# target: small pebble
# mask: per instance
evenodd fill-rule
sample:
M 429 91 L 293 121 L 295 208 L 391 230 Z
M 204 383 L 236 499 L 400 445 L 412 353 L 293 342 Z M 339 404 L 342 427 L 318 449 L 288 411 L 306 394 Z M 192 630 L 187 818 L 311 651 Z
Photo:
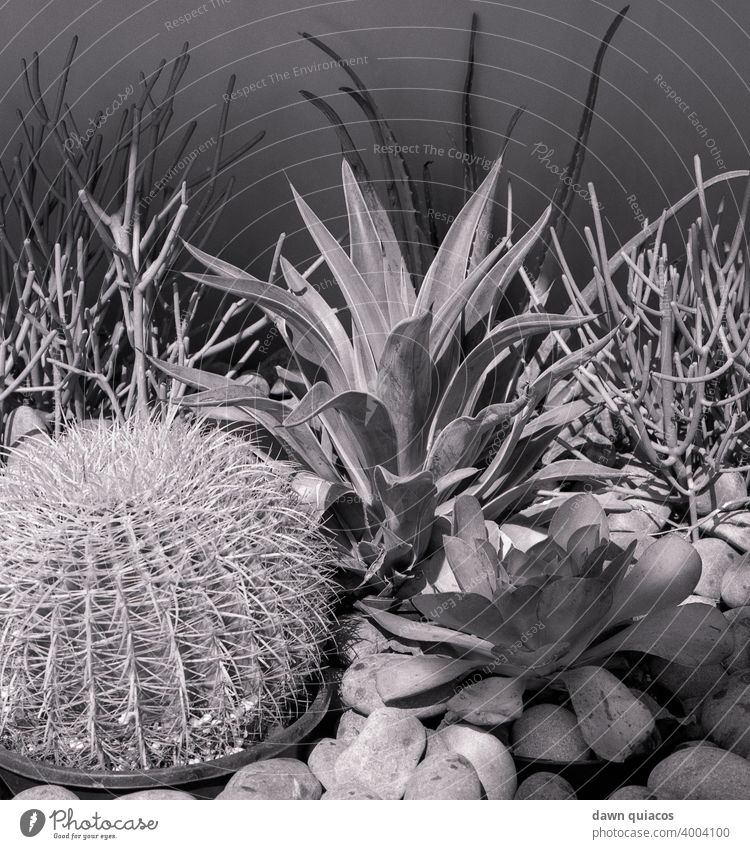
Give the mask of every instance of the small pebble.
M 482 798 L 482 786 L 474 768 L 466 758 L 453 752 L 446 752 L 432 755 L 426 758 L 419 764 L 407 783 L 403 799 L 410 800 L 478 800 Z
M 557 774 L 549 772 L 537 772 L 524 780 L 519 786 L 514 798 L 518 800 L 563 800 L 576 799 L 575 791 L 570 783 Z
M 64 787 L 57 785 L 42 784 L 30 787 L 17 794 L 14 798 L 24 800 L 70 800 L 79 798 L 76 794 Z

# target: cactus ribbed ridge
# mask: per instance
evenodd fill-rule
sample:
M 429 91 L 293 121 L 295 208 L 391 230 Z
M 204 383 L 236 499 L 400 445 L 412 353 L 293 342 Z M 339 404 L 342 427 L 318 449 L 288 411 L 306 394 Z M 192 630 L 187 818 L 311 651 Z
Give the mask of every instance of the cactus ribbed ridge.
M 290 466 L 258 460 L 248 442 L 227 433 L 177 421 L 168 424 L 142 420 L 124 425 L 92 424 L 70 430 L 60 439 L 35 440 L 0 477 L 0 744 L 17 752 L 65 767 L 113 770 L 144 769 L 197 762 L 229 754 L 288 720 L 305 700 L 305 683 L 320 672 L 321 646 L 330 630 L 331 550 L 312 517 L 297 505 Z

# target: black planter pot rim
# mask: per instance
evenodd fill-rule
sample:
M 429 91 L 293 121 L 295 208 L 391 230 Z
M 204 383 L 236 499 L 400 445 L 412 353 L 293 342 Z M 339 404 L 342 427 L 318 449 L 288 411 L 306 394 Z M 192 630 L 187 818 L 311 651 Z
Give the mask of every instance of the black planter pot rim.
M 251 744 L 240 752 L 205 762 L 174 767 L 118 772 L 78 770 L 54 766 L 0 747 L 0 769 L 40 783 L 99 790 L 131 791 L 173 787 L 226 778 L 248 764 L 274 757 L 309 737 L 325 716 L 331 703 L 333 685 L 327 681 L 318 685 L 312 704 L 293 723 L 273 733 L 265 740 Z

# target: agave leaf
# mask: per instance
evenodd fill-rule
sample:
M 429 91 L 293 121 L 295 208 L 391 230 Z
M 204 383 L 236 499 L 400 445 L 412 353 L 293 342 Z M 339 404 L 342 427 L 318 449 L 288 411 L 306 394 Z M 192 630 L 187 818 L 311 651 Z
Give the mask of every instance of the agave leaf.
M 492 268 L 500 259 L 506 249 L 505 243 L 501 242 L 461 281 L 454 297 L 449 300 L 438 309 L 435 315 L 434 327 L 430 342 L 431 353 L 436 360 L 440 359 L 444 354 L 447 347 L 460 329 L 458 323 L 471 296 Z
M 419 222 L 420 215 L 419 208 L 421 204 L 410 175 L 406 162 L 399 149 L 395 136 L 386 121 L 382 117 L 368 91 L 364 88 L 360 91 L 343 86 L 339 89 L 348 94 L 363 111 L 370 125 L 375 141 L 386 153 L 382 160 L 383 167 L 386 177 L 387 188 L 397 227 L 402 236 L 402 251 L 410 257 L 411 267 L 419 272 L 426 263 L 423 254 L 425 247 L 425 236 Z
M 386 518 L 384 523 L 396 538 L 412 545 L 415 558 L 421 557 L 429 541 L 437 503 L 437 492 L 433 477 L 429 472 L 421 472 L 408 476 L 399 476 L 391 474 L 386 468 L 376 467 L 374 474 L 374 485 Z
M 489 270 L 479 286 L 474 291 L 469 299 L 465 312 L 467 332 L 471 331 L 479 322 L 492 317 L 499 306 L 508 286 L 525 261 L 532 247 L 540 237 L 550 218 L 552 206 L 546 208 L 540 217 L 516 244 L 510 247 L 501 259 Z
M 428 454 L 425 465 L 438 479 L 456 468 L 466 467 L 474 461 L 480 452 L 488 435 L 501 424 L 510 420 L 523 407 L 523 400 L 506 404 L 499 404 L 488 406 L 474 417 L 463 416 L 450 422 L 438 435 Z
M 342 178 L 346 199 L 351 259 L 370 289 L 383 314 L 388 320 L 389 326 L 393 326 L 410 315 L 410 304 L 401 298 L 401 269 L 403 260 L 397 240 L 389 219 L 374 192 L 366 197 L 364 191 L 345 158 L 342 162 Z
M 518 718 L 523 712 L 523 695 L 525 688 L 524 682 L 518 678 L 509 678 L 493 676 L 461 688 L 447 704 L 448 709 L 469 723 L 482 726 L 497 726 Z
M 376 674 L 376 688 L 385 705 L 425 693 L 463 678 L 478 666 L 474 663 L 437 655 L 417 655 L 413 656 L 403 656 Z
M 353 385 L 354 377 L 339 360 L 335 348 L 319 327 L 316 316 L 307 314 L 298 299 L 285 289 L 248 276 L 241 278 L 203 274 L 185 273 L 185 277 L 240 298 L 250 300 L 269 314 L 282 316 L 295 333 L 295 344 L 299 350 L 304 345 L 304 355 L 319 366 L 325 369 L 331 383 L 338 391 L 343 391 Z M 198 259 L 213 259 L 196 248 L 186 246 Z
M 168 362 L 152 356 L 148 356 L 149 361 L 165 374 L 191 387 L 203 390 L 216 389 L 220 390 L 224 389 L 228 390 L 236 388 L 243 389 L 247 393 L 248 389 L 247 385 L 237 382 L 218 374 L 194 367 Z
M 359 338 L 363 349 L 363 360 L 373 361 L 373 365 L 379 361 L 388 331 L 387 318 L 357 269 L 339 243 L 292 185 L 293 195 L 303 221 L 335 278 L 351 314 L 353 325 L 352 335 L 356 344 Z
M 512 487 L 484 504 L 484 511 L 487 518 L 494 519 L 515 505 L 527 500 L 541 488 L 547 488 L 549 484 L 562 481 L 573 480 L 585 482 L 602 481 L 618 481 L 627 476 L 624 472 L 586 460 L 561 460 L 550 464 L 529 477 L 525 483 Z M 469 488 L 468 493 L 474 495 L 479 486 Z
M 419 291 L 415 308 L 418 312 L 433 310 L 437 313 L 445 303 L 458 295 L 461 283 L 466 277 L 472 247 L 483 210 L 494 194 L 502 162 L 501 156 L 496 161 L 482 184 L 463 207 L 454 220 L 425 276 Z
M 503 619 L 499 611 L 492 601 L 475 592 L 461 592 L 456 593 L 421 594 L 411 597 L 411 603 L 424 617 L 441 627 L 454 629 L 465 634 L 469 634 L 497 645 L 504 625 Z
M 475 540 L 485 541 L 488 536 L 485 520 L 478 500 L 469 495 L 461 495 L 455 499 L 452 521 L 453 529 L 453 536 L 458 537 L 466 543 L 471 545 Z
M 526 313 L 506 320 L 497 325 L 482 341 L 471 350 L 452 376 L 446 388 L 435 416 L 431 438 L 459 415 L 471 413 L 482 390 L 486 377 L 507 354 L 509 347 L 516 342 L 527 339 L 534 335 L 573 326 L 581 326 L 588 322 L 587 318 L 574 317 L 572 326 L 570 317 L 543 313 Z
M 477 474 L 478 469 L 473 467 L 465 467 L 467 468 L 456 469 L 438 478 L 435 483 L 436 488 L 439 501 L 442 501 L 448 492 L 459 483 Z
M 560 676 L 570 694 L 571 702 L 578 720 L 578 725 L 584 738 L 593 751 L 602 759 L 615 762 L 622 762 L 632 755 L 648 753 L 654 746 L 656 731 L 654 717 L 645 705 L 618 679 L 609 671 L 593 666 L 586 666 L 565 672 Z
M 565 404 L 549 408 L 533 418 L 523 429 L 521 438 L 526 439 L 548 429 L 555 430 L 559 433 L 562 428 L 573 423 L 586 413 L 590 411 L 591 407 L 588 401 L 579 399 Z
M 567 405 L 572 409 L 569 414 L 559 407 L 546 411 L 525 426 L 513 450 L 508 453 L 501 467 L 507 470 L 504 474 L 496 476 L 494 483 L 496 489 L 506 489 L 521 482 L 536 465 L 567 424 L 567 419 L 582 414 L 590 409 L 588 402 L 580 401 Z M 548 413 L 555 413 L 554 417 L 545 418 Z
M 493 598 L 496 586 L 495 565 L 475 540 L 472 545 L 457 537 L 447 536 L 443 541 L 447 561 L 456 578 L 460 591 L 464 593 L 474 593 L 489 600 Z
M 647 548 L 620 583 L 615 597 L 610 624 L 625 621 L 663 607 L 673 607 L 686 599 L 694 590 L 701 576 L 702 562 L 697 550 L 686 540 L 674 534 L 659 538 Z
M 398 450 L 396 435 L 390 415 L 387 409 L 379 399 L 373 395 L 365 392 L 352 391 L 334 394 L 328 384 L 320 382 L 314 385 L 284 421 L 284 427 L 292 427 L 305 423 L 329 410 L 336 410 L 344 417 L 354 436 L 356 443 L 355 450 L 357 455 L 363 459 L 362 468 L 372 470 L 379 465 L 393 471 L 396 471 Z
M 404 320 L 394 327 L 385 344 L 379 365 L 375 393 L 388 410 L 394 427 L 398 449 L 398 470 L 403 476 L 417 471 L 421 467 L 424 455 L 424 441 L 429 420 L 435 368 L 428 352 L 428 343 L 432 317 L 428 312 Z
M 618 326 L 603 337 L 564 357 L 557 361 L 535 379 L 529 388 L 529 395 L 538 402 L 547 395 L 552 387 L 589 361 L 600 351 L 608 345 L 619 331 Z
M 288 405 L 284 402 L 254 393 L 251 387 L 232 386 L 228 387 L 205 390 L 184 396 L 180 401 L 183 406 L 197 408 L 212 406 L 236 406 L 245 408 L 251 406 L 273 413 L 279 423 L 289 411 Z
M 451 629 L 413 620 L 378 609 L 365 602 L 358 602 L 356 606 L 371 617 L 379 626 L 403 640 L 407 640 L 430 644 L 448 646 L 459 651 L 463 659 L 474 658 L 481 664 L 494 661 L 493 645 L 489 642 Z
M 289 288 L 304 306 L 308 315 L 316 317 L 318 327 L 325 335 L 331 349 L 335 351 L 338 361 L 352 381 L 351 387 L 363 390 L 367 388 L 366 376 L 358 372 L 355 366 L 353 346 L 335 311 L 315 288 L 282 256 L 280 262 L 283 274 Z
M 605 658 L 619 651 L 633 651 L 649 654 L 687 666 L 693 667 L 705 664 L 720 663 L 733 651 L 733 640 L 727 621 L 717 609 L 704 604 L 686 604 L 681 606 L 656 610 L 609 638 L 585 651 L 578 660 L 584 664 Z

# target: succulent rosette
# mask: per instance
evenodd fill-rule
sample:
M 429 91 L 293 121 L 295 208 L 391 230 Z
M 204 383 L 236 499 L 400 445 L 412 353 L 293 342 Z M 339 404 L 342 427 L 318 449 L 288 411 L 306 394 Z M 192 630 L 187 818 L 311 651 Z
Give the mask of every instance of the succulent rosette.
M 522 551 L 518 526 L 501 526 L 485 521 L 476 501 L 467 495 L 457 500 L 450 535 L 444 539 L 443 557 L 423 577 L 423 590 L 402 601 L 370 599 L 359 604 L 380 627 L 399 639 L 421 645 L 432 675 L 420 680 L 422 688 L 458 679 L 478 668 L 492 674 L 530 681 L 549 678 L 570 668 L 603 661 L 619 650 L 652 654 L 684 665 L 717 662 L 730 651 L 726 620 L 716 609 L 700 604 L 683 604 L 701 576 L 701 556 L 687 540 L 673 533 L 656 540 L 635 560 L 635 542 L 623 549 L 610 541 L 606 515 L 600 503 L 592 494 L 577 494 L 566 500 L 553 515 L 547 534 Z M 423 658 L 415 657 L 413 666 L 416 671 Z M 526 532 L 532 541 L 540 535 L 533 531 Z

